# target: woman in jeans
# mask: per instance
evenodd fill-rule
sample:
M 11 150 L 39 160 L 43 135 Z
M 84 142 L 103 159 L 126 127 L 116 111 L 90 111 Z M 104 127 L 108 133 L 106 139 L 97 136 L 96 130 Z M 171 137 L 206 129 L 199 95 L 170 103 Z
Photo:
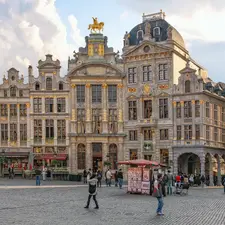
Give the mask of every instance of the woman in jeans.
M 158 174 L 157 178 L 154 183 L 154 187 L 153 196 L 157 198 L 158 202 L 158 203 L 157 212 L 156 210 L 157 215 L 165 215 L 162 212 L 163 204 L 164 206 L 163 200 L 162 185 L 162 174 Z

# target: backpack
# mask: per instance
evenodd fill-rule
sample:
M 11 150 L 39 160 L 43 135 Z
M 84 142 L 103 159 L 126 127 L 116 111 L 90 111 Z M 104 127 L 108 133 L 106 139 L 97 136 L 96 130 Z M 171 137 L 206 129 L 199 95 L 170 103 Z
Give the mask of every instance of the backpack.
M 166 184 L 168 181 L 168 175 L 166 173 L 163 178 L 163 180 Z
M 98 173 L 97 178 L 100 178 L 98 179 L 102 178 L 102 177 L 101 173 Z

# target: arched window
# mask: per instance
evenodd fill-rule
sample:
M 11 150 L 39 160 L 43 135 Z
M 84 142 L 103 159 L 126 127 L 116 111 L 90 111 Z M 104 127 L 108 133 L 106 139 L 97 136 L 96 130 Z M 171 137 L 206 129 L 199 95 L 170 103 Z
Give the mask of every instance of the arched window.
M 35 85 L 35 90 L 40 90 L 40 84 L 37 82 Z
M 61 82 L 59 82 L 59 90 L 63 90 L 63 83 Z
M 111 169 L 117 169 L 117 145 L 115 144 L 110 144 L 109 149 L 109 161 L 111 164 Z
M 52 90 L 52 78 L 51 77 L 47 77 L 46 80 L 46 90 Z
M 155 27 L 153 30 L 153 34 L 154 38 L 155 36 L 159 36 L 160 34 L 160 27 Z
M 186 81 L 185 82 L 185 93 L 190 93 L 191 92 L 190 87 L 190 81 L 188 80 Z
M 16 87 L 14 86 L 10 88 L 10 96 L 12 97 L 16 97 Z
M 78 169 L 81 170 L 85 169 L 86 167 L 86 160 L 85 145 L 83 144 L 78 144 L 77 153 L 77 159 Z

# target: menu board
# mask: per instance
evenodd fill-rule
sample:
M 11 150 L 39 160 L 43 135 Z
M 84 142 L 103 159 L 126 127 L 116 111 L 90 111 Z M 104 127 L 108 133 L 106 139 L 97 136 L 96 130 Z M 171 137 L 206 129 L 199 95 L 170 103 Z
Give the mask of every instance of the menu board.
M 128 171 L 128 192 L 141 193 L 142 179 L 142 168 L 129 168 Z
M 143 168 L 143 181 L 147 181 L 145 182 L 150 181 L 150 170 L 147 168 Z

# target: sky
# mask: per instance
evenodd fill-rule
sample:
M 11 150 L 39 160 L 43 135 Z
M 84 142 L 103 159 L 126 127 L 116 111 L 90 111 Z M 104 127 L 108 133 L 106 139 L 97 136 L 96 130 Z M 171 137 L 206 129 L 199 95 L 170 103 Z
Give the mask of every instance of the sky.
M 85 36 L 89 35 L 88 24 L 92 23 L 92 17 L 97 17 L 99 22 L 105 22 L 104 35 L 108 37 L 108 45 L 116 51 L 122 52 L 123 37 L 126 31 L 130 31 L 135 26 L 141 22 L 143 13 L 148 14 L 159 12 L 161 8 L 166 14 L 166 20 L 180 32 L 184 39 L 187 48 L 192 58 L 201 65 L 208 70 L 209 77 L 217 82 L 220 81 L 225 82 L 225 31 L 224 27 L 225 17 L 225 0 L 191 0 L 187 1 L 173 0 L 103 0 L 88 1 L 74 0 L 0 0 L 0 78 L 12 67 L 16 68 L 26 79 L 28 64 L 33 66 L 35 75 L 37 75 L 37 71 L 36 67 L 39 59 L 45 60 L 45 54 L 51 54 L 56 58 L 60 60 L 62 65 L 62 71 L 61 76 L 66 75 L 68 55 L 72 57 L 74 49 L 77 52 L 79 47 L 84 47 L 84 40 Z

